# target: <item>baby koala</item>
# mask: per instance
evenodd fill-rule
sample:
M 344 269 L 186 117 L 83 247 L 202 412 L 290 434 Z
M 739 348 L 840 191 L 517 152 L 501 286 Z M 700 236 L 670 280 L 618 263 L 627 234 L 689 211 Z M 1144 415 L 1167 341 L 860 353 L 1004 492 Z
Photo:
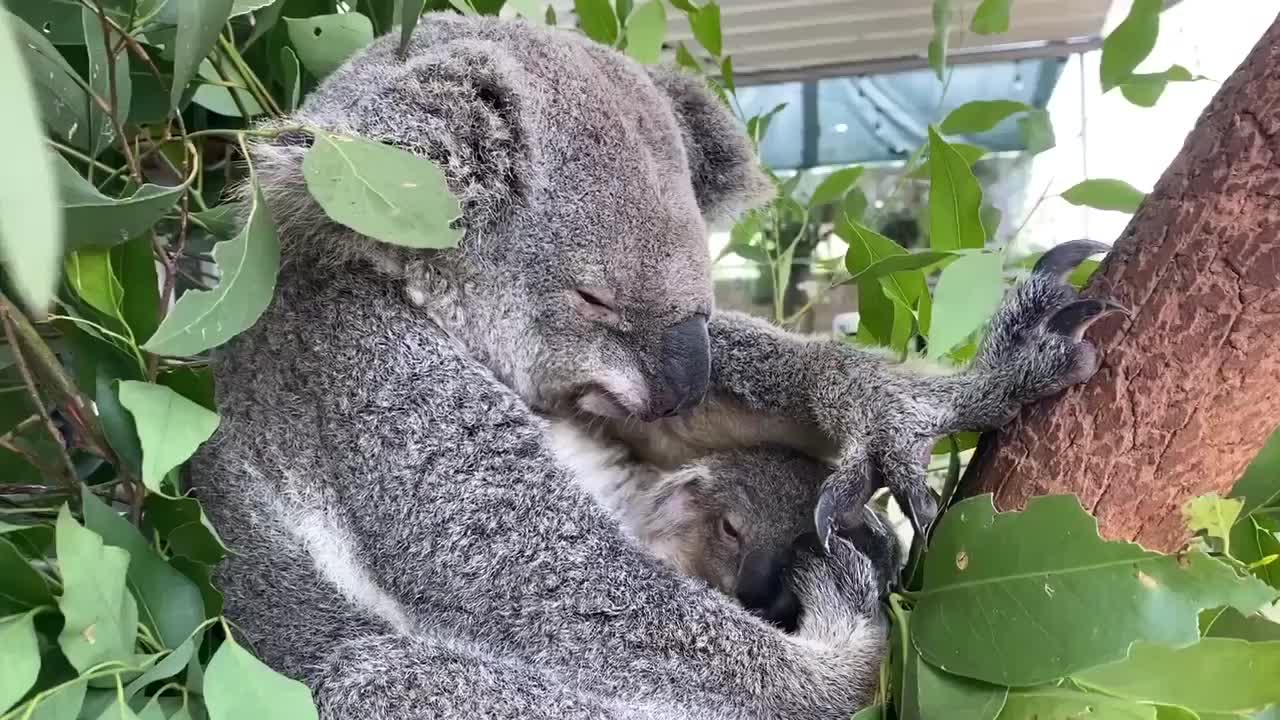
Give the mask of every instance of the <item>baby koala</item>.
M 787 580 L 795 553 L 802 548 L 819 553 L 813 513 L 821 484 L 832 468 L 788 449 L 770 447 L 714 452 L 693 463 L 669 471 L 635 461 L 625 449 L 584 440 L 583 431 L 566 423 L 556 423 L 551 432 L 558 457 L 572 468 L 583 487 L 618 519 L 622 529 L 655 555 L 684 574 L 704 580 L 762 618 L 789 632 L 797 629 L 802 609 Z M 867 509 L 864 520 L 847 537 L 872 560 L 886 582 L 897 575 L 898 551 L 894 536 L 877 513 Z

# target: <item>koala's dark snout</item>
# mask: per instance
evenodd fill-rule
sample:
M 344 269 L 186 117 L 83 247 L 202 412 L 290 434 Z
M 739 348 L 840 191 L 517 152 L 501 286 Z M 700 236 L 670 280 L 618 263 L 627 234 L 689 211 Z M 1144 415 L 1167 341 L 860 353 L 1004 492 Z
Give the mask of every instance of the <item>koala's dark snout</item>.
M 651 414 L 656 417 L 665 417 L 674 415 L 699 403 L 707 391 L 710 369 L 710 350 L 706 315 L 695 315 L 668 328 L 663 336 L 660 377 L 655 379 L 652 395 Z
M 789 632 L 794 631 L 798 625 L 800 606 L 799 600 L 787 582 L 787 574 L 794 557 L 792 550 L 788 549 L 773 551 L 754 551 L 747 554 L 742 563 L 737 578 L 737 598 L 743 606 L 765 620 Z

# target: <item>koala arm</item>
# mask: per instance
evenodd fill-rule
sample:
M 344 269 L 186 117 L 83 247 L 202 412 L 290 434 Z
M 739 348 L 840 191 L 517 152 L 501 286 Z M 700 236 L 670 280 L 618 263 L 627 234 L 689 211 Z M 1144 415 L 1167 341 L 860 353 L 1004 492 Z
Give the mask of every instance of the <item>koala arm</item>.
M 1020 407 L 1090 378 L 1099 365 L 1097 350 L 1081 335 L 1092 322 L 1119 307 L 1101 300 L 1078 300 L 1064 276 L 1088 256 L 1108 249 L 1099 243 L 1078 241 L 1058 246 L 1044 255 L 1028 280 L 1012 291 L 996 314 L 975 360 L 961 371 L 897 360 L 841 342 L 797 335 L 737 312 L 716 313 L 710 320 L 711 372 L 709 398 L 690 414 L 624 430 L 627 442 L 662 464 L 709 449 L 766 442 L 783 443 L 809 453 L 838 459 L 839 470 L 825 483 L 817 515 L 821 537 L 840 523 L 856 524 L 860 508 L 878 486 L 888 485 L 919 531 L 928 527 L 936 514 L 936 503 L 925 482 L 924 462 L 936 438 L 958 431 L 994 429 L 1011 419 Z

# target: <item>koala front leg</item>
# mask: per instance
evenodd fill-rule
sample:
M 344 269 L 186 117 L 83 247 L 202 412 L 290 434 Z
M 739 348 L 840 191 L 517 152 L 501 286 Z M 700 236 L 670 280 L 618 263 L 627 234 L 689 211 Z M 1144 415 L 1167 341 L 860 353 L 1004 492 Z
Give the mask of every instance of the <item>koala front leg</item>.
M 707 402 L 688 415 L 630 431 L 644 436 L 640 444 L 670 456 L 706 441 L 706 433 L 732 428 L 731 439 L 784 443 L 806 452 L 826 446 L 835 451 L 839 468 L 825 484 L 815 516 L 824 545 L 835 527 L 860 523 L 862 506 L 877 487 L 888 486 L 919 533 L 929 527 L 937 512 L 936 501 L 926 485 L 923 465 L 936 438 L 958 430 L 991 430 L 1009 421 L 1019 408 L 1089 379 L 1099 367 L 1098 350 L 1081 336 L 1093 321 L 1121 307 L 1102 300 L 1080 300 L 1064 278 L 1083 259 L 1108 249 L 1104 244 L 1077 240 L 1055 247 L 1040 258 L 1029 279 L 1013 290 L 997 312 L 974 362 L 962 372 L 899 362 L 883 354 L 834 341 L 799 336 L 739 313 L 718 313 L 711 318 L 711 386 Z

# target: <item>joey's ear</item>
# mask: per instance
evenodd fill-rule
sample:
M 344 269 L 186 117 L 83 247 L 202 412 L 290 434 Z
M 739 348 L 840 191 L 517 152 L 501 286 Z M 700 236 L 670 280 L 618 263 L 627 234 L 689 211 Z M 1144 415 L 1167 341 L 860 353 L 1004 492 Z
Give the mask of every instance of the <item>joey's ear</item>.
M 772 199 L 777 192 L 773 183 L 763 171 L 744 131 L 721 101 L 709 90 L 702 78 L 667 67 L 651 67 L 648 72 L 655 85 L 667 95 L 681 129 L 693 186 L 703 216 L 709 223 L 731 219 L 742 212 L 759 207 Z
M 655 524 L 671 527 L 678 527 L 706 516 L 713 507 L 714 499 L 712 492 L 712 484 L 714 480 L 708 467 L 697 463 L 683 466 L 665 475 L 656 486 L 654 508 L 659 522 Z
M 450 189 L 463 205 L 462 226 L 476 230 L 500 221 L 512 204 L 522 201 L 536 182 L 534 149 L 529 142 L 522 107 L 527 91 L 522 68 L 496 43 L 463 38 L 418 51 L 402 61 L 395 55 L 393 43 L 377 43 L 326 78 L 295 115 L 278 122 L 282 126 L 300 125 L 385 143 L 434 161 L 443 170 Z M 313 138 L 304 132 L 294 132 L 252 146 L 251 152 L 259 178 L 283 239 L 307 239 L 353 233 L 334 227 L 307 192 L 301 164 Z

